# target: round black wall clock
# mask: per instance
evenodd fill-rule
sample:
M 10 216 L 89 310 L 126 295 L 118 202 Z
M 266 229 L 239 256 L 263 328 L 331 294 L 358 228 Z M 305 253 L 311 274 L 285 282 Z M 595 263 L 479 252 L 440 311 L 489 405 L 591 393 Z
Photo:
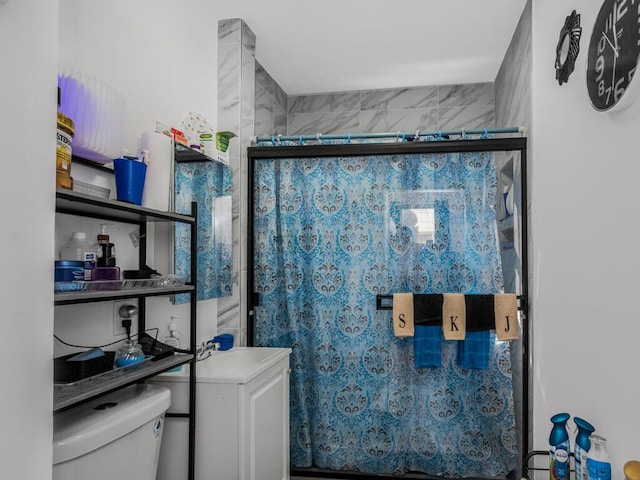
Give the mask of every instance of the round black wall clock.
M 633 79 L 640 52 L 640 0 L 605 0 L 602 5 L 595 21 L 588 49 L 586 81 L 589 97 L 593 108 L 602 112 L 625 108 L 635 100 L 635 95 L 627 93 Z
M 579 46 L 582 30 L 580 26 L 580 16 L 574 9 L 571 14 L 567 16 L 564 24 L 561 29 L 558 43 L 556 49 L 556 59 L 555 63 L 556 77 L 560 85 L 568 81 L 570 75 L 574 69 L 576 59 L 579 53 Z

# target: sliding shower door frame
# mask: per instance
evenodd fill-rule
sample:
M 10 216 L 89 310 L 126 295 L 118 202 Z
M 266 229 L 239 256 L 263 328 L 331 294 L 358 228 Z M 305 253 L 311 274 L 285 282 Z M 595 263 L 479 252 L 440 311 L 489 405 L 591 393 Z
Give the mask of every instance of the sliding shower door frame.
M 448 140 L 424 142 L 389 142 L 356 144 L 283 146 L 255 147 L 248 147 L 248 179 L 247 262 L 247 341 L 249 346 L 253 346 L 255 337 L 254 308 L 259 305 L 259 296 L 254 290 L 254 241 L 253 234 L 254 212 L 254 175 L 256 163 L 263 160 L 298 158 L 310 158 L 410 154 L 423 154 L 485 152 L 519 152 L 521 171 L 519 182 L 521 208 L 520 213 L 521 222 L 519 235 L 521 268 L 519 303 L 522 325 L 522 420 L 523 435 L 522 456 L 526 455 L 531 441 L 530 428 L 531 423 L 530 400 L 530 330 L 528 310 L 529 278 L 529 269 L 528 262 L 529 254 L 527 169 L 527 137 L 501 138 L 462 140 Z M 342 472 L 338 478 L 358 478 Z M 291 472 L 301 476 L 308 476 L 303 472 Z M 312 475 L 321 476 L 320 472 Z

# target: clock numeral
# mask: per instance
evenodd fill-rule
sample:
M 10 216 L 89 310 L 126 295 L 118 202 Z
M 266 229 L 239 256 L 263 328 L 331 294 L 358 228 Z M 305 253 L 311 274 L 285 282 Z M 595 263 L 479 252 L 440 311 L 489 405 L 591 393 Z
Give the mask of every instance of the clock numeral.
M 598 46 L 597 53 L 600 54 L 603 52 L 606 45 L 606 39 L 603 34 L 598 43 Z
M 604 67 L 605 63 L 604 58 L 601 54 L 597 59 L 595 65 L 595 70 L 597 74 L 596 81 L 597 82 L 599 82 L 602 78 L 604 74 Z
M 621 0 L 619 4 L 617 10 L 617 16 L 616 14 L 617 19 L 619 19 L 623 17 L 627 12 L 626 1 L 628 0 Z
M 603 96 L 605 92 L 604 84 L 604 80 L 603 80 L 598 83 L 598 96 Z
M 617 103 L 624 93 L 625 89 L 623 84 L 621 83 L 625 81 L 624 77 L 618 80 L 615 84 L 614 91 L 614 98 Z
M 632 79 L 636 69 L 636 67 L 635 67 L 631 69 L 628 74 L 628 78 L 627 83 L 631 82 Z

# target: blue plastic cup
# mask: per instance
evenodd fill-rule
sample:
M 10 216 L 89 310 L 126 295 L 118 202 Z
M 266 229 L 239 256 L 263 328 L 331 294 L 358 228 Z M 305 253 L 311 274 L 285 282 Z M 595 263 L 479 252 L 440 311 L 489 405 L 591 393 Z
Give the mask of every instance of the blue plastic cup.
M 147 165 L 143 162 L 131 159 L 124 158 L 114 159 L 114 166 L 117 200 L 135 204 L 141 205 L 145 180 Z

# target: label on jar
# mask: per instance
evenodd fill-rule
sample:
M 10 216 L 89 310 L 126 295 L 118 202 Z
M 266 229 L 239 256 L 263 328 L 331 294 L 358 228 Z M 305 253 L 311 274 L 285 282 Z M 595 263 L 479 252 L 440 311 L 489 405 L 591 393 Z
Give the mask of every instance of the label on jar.
M 72 137 L 63 130 L 57 129 L 56 158 L 56 168 L 60 171 L 69 172 L 71 168 L 72 150 Z

